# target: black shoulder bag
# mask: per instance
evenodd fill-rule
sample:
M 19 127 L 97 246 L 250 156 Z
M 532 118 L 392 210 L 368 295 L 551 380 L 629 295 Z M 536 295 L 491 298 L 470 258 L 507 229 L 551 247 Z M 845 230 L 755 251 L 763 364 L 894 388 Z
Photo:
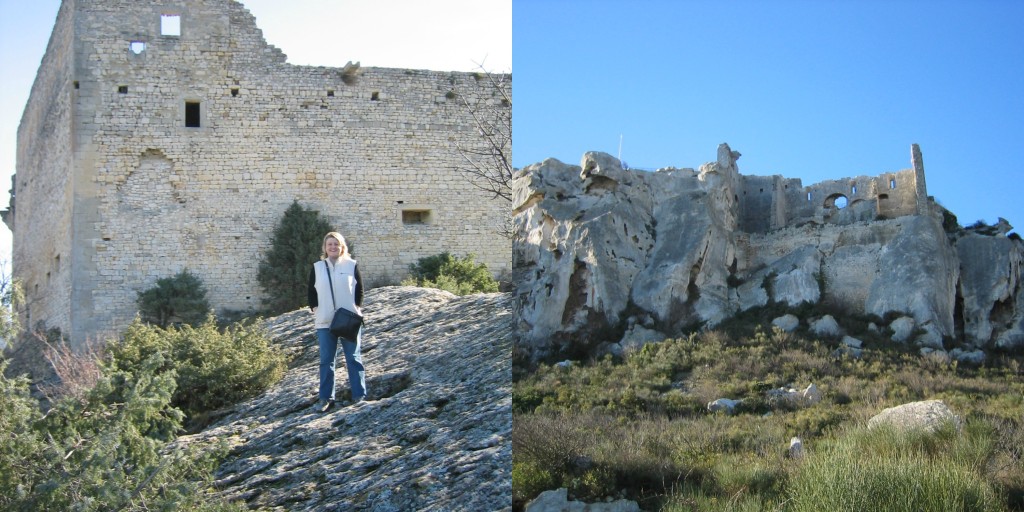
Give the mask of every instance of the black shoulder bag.
M 333 283 L 331 277 L 331 267 L 325 259 L 325 269 L 327 273 L 332 300 L 332 304 L 335 309 L 333 318 L 331 323 L 329 329 L 332 334 L 356 343 L 359 330 L 363 323 L 363 317 L 359 314 L 346 309 L 337 307 L 333 292 Z

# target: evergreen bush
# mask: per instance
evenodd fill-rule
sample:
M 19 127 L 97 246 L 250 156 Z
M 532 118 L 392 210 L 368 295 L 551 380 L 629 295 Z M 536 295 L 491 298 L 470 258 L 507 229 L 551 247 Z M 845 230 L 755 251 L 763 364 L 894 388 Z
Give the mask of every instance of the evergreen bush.
M 440 254 L 419 259 L 418 263 L 410 265 L 410 277 L 403 281 L 402 285 L 407 285 L 442 289 L 458 295 L 466 295 L 476 293 L 489 293 L 498 291 L 498 283 L 493 277 L 485 264 L 474 262 L 475 255 L 470 254 L 462 258 L 454 257 L 448 251 Z
M 201 323 L 209 313 L 210 305 L 206 298 L 206 290 L 200 278 L 186 269 L 172 277 L 159 279 L 154 286 L 138 294 L 137 302 L 142 320 L 162 328 L 173 324 L 194 325 Z
M 181 409 L 194 423 L 206 413 L 257 395 L 268 388 L 283 376 L 286 362 L 284 356 L 272 347 L 268 333 L 256 324 L 237 324 L 220 332 L 211 314 L 200 326 L 162 329 L 137 320 L 128 327 L 123 338 L 107 346 L 111 367 L 120 371 L 137 372 L 145 365 L 151 354 L 161 354 L 165 356 L 161 365 L 153 370 L 161 374 L 173 372 L 178 386 L 171 399 L 172 405 Z
M 259 264 L 257 279 L 265 295 L 263 302 L 270 315 L 276 315 L 306 307 L 308 278 L 311 265 L 319 260 L 322 250 L 322 242 L 325 234 L 334 230 L 328 222 L 318 211 L 304 208 L 294 200 L 284 213 L 271 238 L 270 247 Z M 349 243 L 350 253 L 353 246 Z
M 109 369 L 83 400 L 63 399 L 44 415 L 39 412 L 39 403 L 30 395 L 27 378 L 8 379 L 3 374 L 5 363 L 0 362 L 0 437 L 4 440 L 0 445 L 0 510 L 245 510 L 240 506 L 212 500 L 200 491 L 212 481 L 212 472 L 218 460 L 226 451 L 223 447 L 204 447 L 200 449 L 163 453 L 162 449 L 175 437 L 181 426 L 182 413 L 169 404 L 175 388 L 173 373 L 160 373 L 156 369 L 164 365 L 162 354 L 153 354 L 134 373 Z

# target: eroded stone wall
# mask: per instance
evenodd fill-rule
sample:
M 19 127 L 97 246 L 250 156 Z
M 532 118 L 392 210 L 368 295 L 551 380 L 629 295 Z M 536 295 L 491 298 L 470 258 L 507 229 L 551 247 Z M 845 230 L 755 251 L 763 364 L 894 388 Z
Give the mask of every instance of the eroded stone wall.
M 453 169 L 462 162 L 454 144 L 472 148 L 482 143 L 462 100 L 499 105 L 500 99 L 472 73 L 373 68 L 292 66 L 279 50 L 265 43 L 252 15 L 239 3 L 228 0 L 201 0 L 184 3 L 78 0 L 64 3 L 50 47 L 26 110 L 27 123 L 50 123 L 47 129 L 22 130 L 18 142 L 28 157 L 19 154 L 15 270 L 52 303 L 41 317 L 77 338 L 112 335 L 134 317 L 136 294 L 186 267 L 204 279 L 211 303 L 219 310 L 253 310 L 262 304 L 255 271 L 276 223 L 293 200 L 321 212 L 350 241 L 368 285 L 397 283 L 418 258 L 446 251 L 459 255 L 473 253 L 498 274 L 510 268 L 510 243 L 496 232 L 508 206 L 474 187 Z M 64 281 L 46 286 L 34 258 L 52 259 L 63 250 Z M 161 14 L 180 15 L 180 35 L 161 35 Z M 54 214 L 38 210 L 49 202 Z
M 914 169 L 883 173 L 875 177 L 863 176 L 822 181 L 805 187 L 800 179 L 788 179 L 781 176 L 742 176 L 737 198 L 740 205 L 741 230 L 750 233 L 764 233 L 782 228 L 810 223 L 823 224 L 841 224 L 927 213 L 927 192 L 923 178 L 923 170 L 920 174 Z
M 71 207 L 73 158 L 72 129 L 73 109 L 71 68 L 74 28 L 70 14 L 76 4 L 72 1 L 65 1 L 62 6 L 31 94 L 40 100 L 27 104 L 18 131 L 16 178 L 12 192 L 12 210 L 8 217 L 15 239 L 12 256 L 14 277 L 20 280 L 24 289 L 26 306 L 21 317 L 27 327 L 33 328 L 42 320 L 48 325 L 69 325 L 72 279 L 70 257 L 72 213 Z

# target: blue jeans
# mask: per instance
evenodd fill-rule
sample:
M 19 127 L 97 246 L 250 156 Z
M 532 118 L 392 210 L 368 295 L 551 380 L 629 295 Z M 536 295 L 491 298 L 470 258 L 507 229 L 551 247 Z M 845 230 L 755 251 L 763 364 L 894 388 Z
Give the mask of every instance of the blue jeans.
M 335 369 L 338 341 L 341 341 L 346 363 L 346 367 L 353 401 L 358 401 L 366 396 L 365 373 L 360 350 L 362 329 L 360 329 L 356 342 L 345 340 L 331 334 L 329 328 L 316 329 L 318 338 L 320 359 L 319 370 L 320 383 L 319 388 L 319 400 L 335 400 Z

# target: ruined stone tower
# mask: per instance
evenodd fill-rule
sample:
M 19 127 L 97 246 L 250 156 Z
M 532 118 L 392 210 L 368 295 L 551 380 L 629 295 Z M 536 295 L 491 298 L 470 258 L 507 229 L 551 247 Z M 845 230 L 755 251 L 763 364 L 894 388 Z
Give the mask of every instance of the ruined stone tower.
M 26 324 L 59 328 L 75 342 L 112 335 L 134 318 L 136 293 L 185 268 L 203 278 L 210 302 L 219 310 L 250 310 L 261 305 L 256 273 L 260 252 L 266 248 L 274 225 L 293 200 L 322 212 L 353 244 L 363 275 L 371 285 L 397 282 L 416 259 L 441 252 L 472 253 L 498 273 L 510 269 L 510 245 L 494 228 L 508 206 L 475 188 L 456 170 L 462 156 L 452 147 L 482 144 L 473 121 L 458 100 L 497 102 L 472 73 L 377 68 L 296 66 L 287 63 L 285 54 L 265 42 L 253 16 L 236 0 L 147 1 L 121 0 L 63 0 L 19 128 L 16 179 L 5 221 L 14 233 L 13 271 L 26 290 Z

